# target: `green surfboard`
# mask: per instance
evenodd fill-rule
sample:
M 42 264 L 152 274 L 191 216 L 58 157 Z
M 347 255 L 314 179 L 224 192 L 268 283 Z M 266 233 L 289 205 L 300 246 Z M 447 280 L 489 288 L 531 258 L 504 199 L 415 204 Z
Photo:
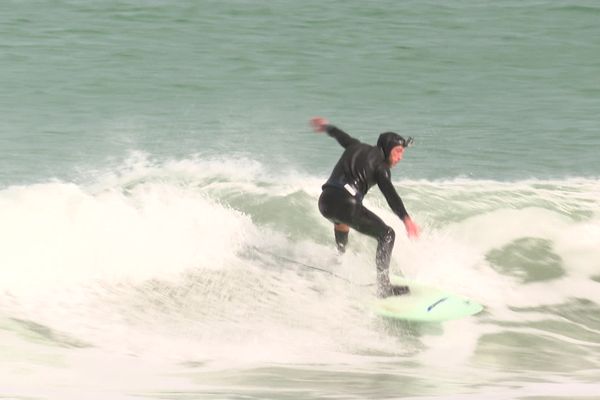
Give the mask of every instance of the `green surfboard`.
M 440 322 L 462 318 L 476 314 L 483 310 L 483 306 L 473 300 L 463 296 L 430 286 L 425 285 L 397 276 L 389 276 L 393 285 L 407 285 L 410 289 L 410 293 L 399 296 L 393 296 L 377 300 L 374 305 L 374 310 L 376 314 L 384 317 L 411 321 L 434 322 Z

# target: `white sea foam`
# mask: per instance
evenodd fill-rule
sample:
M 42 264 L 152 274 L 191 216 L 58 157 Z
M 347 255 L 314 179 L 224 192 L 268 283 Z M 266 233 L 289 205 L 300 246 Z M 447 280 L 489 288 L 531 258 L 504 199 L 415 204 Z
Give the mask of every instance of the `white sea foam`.
M 400 342 L 379 329 L 367 306 L 374 289 L 354 286 L 327 273 L 304 267 L 297 262 L 326 269 L 358 284 L 373 283 L 375 241 L 353 232 L 347 254 L 336 262 L 330 224 L 318 215 L 316 203 L 322 178 L 296 173 L 269 173 L 258 163 L 246 160 L 231 163 L 223 160 L 187 160 L 155 165 L 141 156 L 114 173 L 96 174 L 96 180 L 83 184 L 59 182 L 6 188 L 0 192 L 0 242 L 4 244 L 0 257 L 0 284 L 3 295 L 0 310 L 5 317 L 36 321 L 90 343 L 117 351 L 228 365 L 267 362 L 354 362 L 367 353 L 397 355 L 412 351 L 412 344 Z M 423 226 L 420 240 L 407 240 L 402 223 L 391 213 L 375 187 L 366 204 L 397 230 L 397 240 L 391 268 L 412 278 L 473 297 L 485 305 L 490 319 L 508 320 L 552 318 L 546 315 L 513 313 L 512 308 L 559 304 L 577 296 L 599 302 L 597 284 L 589 278 L 597 273 L 600 243 L 599 201 L 596 182 L 584 180 L 503 183 L 460 180 L 445 182 L 398 181 L 397 187 L 414 219 Z M 565 266 L 565 275 L 550 281 L 524 283 L 493 268 L 486 259 L 487 254 L 525 236 L 549 240 Z M 449 335 L 464 338 L 465 323 L 472 335 L 461 343 L 460 360 L 468 359 L 480 335 L 494 329 L 474 322 L 459 321 L 447 327 Z M 447 346 L 432 339 L 430 351 L 422 357 L 434 359 L 448 351 Z M 285 223 L 301 211 L 308 227 Z M 420 198 L 448 208 L 429 211 L 419 202 Z
M 0 256 L 2 288 L 10 291 L 29 290 L 80 283 L 96 279 L 121 279 L 142 280 L 154 277 L 164 278 L 191 268 L 222 268 L 252 228 L 248 217 L 206 198 L 202 193 L 167 183 L 151 183 L 139 185 L 126 193 L 117 186 L 97 193 L 91 193 L 87 188 L 66 183 L 55 182 L 24 187 L 11 187 L 0 192 L 0 239 L 4 245 Z

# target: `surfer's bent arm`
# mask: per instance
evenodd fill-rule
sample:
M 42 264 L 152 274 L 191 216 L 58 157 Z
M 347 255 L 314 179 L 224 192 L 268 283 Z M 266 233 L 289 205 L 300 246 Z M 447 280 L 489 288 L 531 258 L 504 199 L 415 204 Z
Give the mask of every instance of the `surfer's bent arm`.
M 379 188 L 385 197 L 388 204 L 394 213 L 403 221 L 410 218 L 400 197 L 396 191 L 391 181 L 391 175 L 389 169 L 385 168 L 380 168 L 377 172 L 377 183 Z
M 324 128 L 328 135 L 336 139 L 341 146 L 345 148 L 355 144 L 360 143 L 360 141 L 354 138 L 342 130 L 333 125 L 328 124 Z

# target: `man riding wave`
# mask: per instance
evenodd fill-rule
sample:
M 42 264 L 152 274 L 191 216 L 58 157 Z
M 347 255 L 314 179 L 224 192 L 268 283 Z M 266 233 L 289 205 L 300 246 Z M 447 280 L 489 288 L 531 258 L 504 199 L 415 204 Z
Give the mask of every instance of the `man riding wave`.
M 407 293 L 409 289 L 405 286 L 394 286 L 389 282 L 389 267 L 396 234 L 393 229 L 384 223 L 382 219 L 365 207 L 361 202 L 369 189 L 376 184 L 383 194 L 392 210 L 404 223 L 408 237 L 413 238 L 419 237 L 419 227 L 413 222 L 392 183 L 390 168 L 394 167 L 403 157 L 404 151 L 413 141 L 412 137 L 405 138 L 393 132 L 382 133 L 379 137 L 376 146 L 365 144 L 320 117 L 311 118 L 311 124 L 316 132 L 325 132 L 336 140 L 345 149 L 327 181 L 322 187 L 323 191 L 319 199 L 319 209 L 322 215 L 334 224 L 334 235 L 338 250 L 343 253 L 348 242 L 348 235 L 351 228 L 376 239 L 378 244 L 376 254 L 377 278 L 377 291 L 380 298 Z

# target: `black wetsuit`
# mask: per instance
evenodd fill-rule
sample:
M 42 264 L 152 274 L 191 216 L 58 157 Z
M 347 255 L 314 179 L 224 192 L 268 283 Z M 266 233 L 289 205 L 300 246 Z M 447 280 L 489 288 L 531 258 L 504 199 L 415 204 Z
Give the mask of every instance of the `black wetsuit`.
M 399 144 L 394 141 L 380 140 L 386 134 L 382 134 L 377 146 L 372 146 L 361 142 L 334 126 L 328 125 L 325 131 L 334 138 L 346 149 L 335 166 L 331 175 L 323 187 L 323 191 L 319 199 L 319 209 L 323 216 L 335 224 L 345 224 L 358 231 L 377 239 L 378 243 L 376 258 L 378 277 L 379 291 L 381 295 L 389 295 L 390 285 L 388 271 L 395 238 L 395 231 L 383 222 L 378 216 L 363 206 L 362 200 L 370 188 L 377 184 L 392 210 L 402 219 L 409 216 L 391 181 L 390 167 L 387 159 L 392 147 Z M 347 241 L 347 236 L 335 230 L 337 246 L 342 252 Z

